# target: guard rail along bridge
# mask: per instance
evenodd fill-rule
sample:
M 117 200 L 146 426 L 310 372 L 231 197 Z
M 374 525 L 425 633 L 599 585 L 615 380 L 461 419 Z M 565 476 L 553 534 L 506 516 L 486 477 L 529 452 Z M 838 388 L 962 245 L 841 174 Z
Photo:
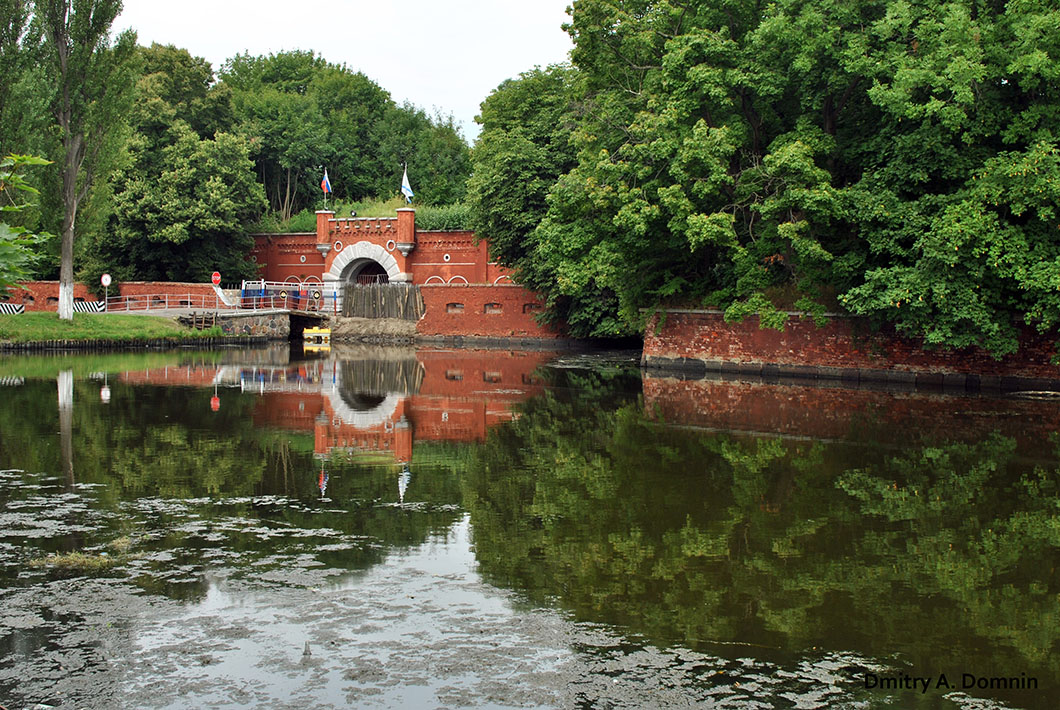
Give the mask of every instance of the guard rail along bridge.
M 92 302 L 93 310 L 113 312 L 151 312 L 170 315 L 174 314 L 195 327 L 209 327 L 224 319 L 244 317 L 251 314 L 288 317 L 291 337 L 298 340 L 305 328 L 319 326 L 333 316 L 368 318 L 392 318 L 416 321 L 424 315 L 424 303 L 418 287 L 408 283 L 388 283 L 383 279 L 362 276 L 347 282 L 286 281 L 244 280 L 237 288 L 222 288 L 215 283 L 209 296 L 205 292 L 182 294 L 167 293 L 114 296 L 103 302 Z
M 425 314 L 425 304 L 418 286 L 408 283 L 394 283 L 363 276 L 355 281 L 343 283 L 309 283 L 253 281 L 244 281 L 241 285 L 239 303 L 241 310 L 277 309 L 286 313 L 290 320 L 290 337 L 299 340 L 306 329 L 318 325 L 332 316 L 339 316 L 370 319 L 395 319 L 416 322 Z

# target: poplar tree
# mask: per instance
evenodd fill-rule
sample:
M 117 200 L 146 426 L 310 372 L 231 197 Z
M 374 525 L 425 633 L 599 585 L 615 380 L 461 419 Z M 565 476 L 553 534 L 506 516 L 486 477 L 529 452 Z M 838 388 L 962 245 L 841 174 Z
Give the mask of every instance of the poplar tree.
M 63 216 L 61 234 L 60 261 L 59 318 L 69 320 L 73 318 L 74 244 L 78 207 L 91 192 L 110 144 L 121 137 L 133 94 L 135 71 L 133 61 L 136 38 L 133 31 L 125 31 L 111 45 L 110 28 L 122 8 L 121 0 L 39 0 L 36 4 L 36 21 L 40 23 L 45 40 L 44 51 L 54 89 L 51 105 L 61 143 L 60 177 Z

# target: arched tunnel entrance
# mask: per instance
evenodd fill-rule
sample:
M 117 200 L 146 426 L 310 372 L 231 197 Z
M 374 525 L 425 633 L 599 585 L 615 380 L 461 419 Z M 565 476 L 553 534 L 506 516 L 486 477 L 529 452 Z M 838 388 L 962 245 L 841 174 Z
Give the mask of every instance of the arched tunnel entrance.
M 378 262 L 369 258 L 361 258 L 352 262 L 345 268 L 342 280 L 349 286 L 359 286 L 389 283 L 389 276 L 386 268 Z

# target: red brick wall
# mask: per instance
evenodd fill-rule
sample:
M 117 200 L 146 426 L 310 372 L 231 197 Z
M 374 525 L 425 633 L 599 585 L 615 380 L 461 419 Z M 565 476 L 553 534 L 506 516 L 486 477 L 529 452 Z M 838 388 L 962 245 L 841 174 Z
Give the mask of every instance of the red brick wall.
M 481 286 L 459 286 L 423 285 L 421 289 L 425 304 L 425 316 L 416 324 L 419 335 L 440 336 L 520 337 L 553 338 L 562 337 L 562 333 L 537 323 L 535 317 L 542 305 L 541 297 L 516 285 Z M 464 307 L 458 310 L 448 304 L 460 304 Z M 498 304 L 492 307 L 487 311 L 487 304 Z
M 271 234 L 254 235 L 255 245 L 250 254 L 259 267 L 259 277 L 268 281 L 283 281 L 294 278 L 304 282 L 308 277 L 319 281 L 338 253 L 333 248 L 336 241 L 346 245 L 366 240 L 382 246 L 397 239 L 398 230 L 394 218 L 328 219 L 325 243 L 333 245 L 326 258 L 315 248 L 319 238 L 313 233 Z M 415 237 L 415 247 L 406 259 L 396 248 L 388 250 L 397 262 L 400 269 L 411 273 L 414 284 L 447 283 L 456 276 L 456 283 L 484 284 L 511 283 L 510 270 L 489 261 L 487 244 L 483 241 L 476 244 L 474 233 L 469 231 L 418 231 Z
M 681 380 L 649 374 L 643 380 L 645 412 L 664 421 L 727 431 L 759 432 L 817 439 L 847 439 L 871 430 L 873 442 L 900 445 L 919 440 L 966 438 L 974 439 L 993 429 L 1027 443 L 1040 443 L 1060 427 L 1060 412 L 1052 402 L 995 397 L 969 397 L 958 399 L 948 395 L 919 392 L 902 392 L 709 379 Z
M 251 258 L 258 265 L 259 277 L 265 280 L 280 282 L 292 279 L 303 281 L 312 276 L 315 281 L 319 281 L 324 269 L 324 258 L 316 248 L 317 237 L 315 233 L 295 233 L 279 235 L 254 235 L 255 244 L 251 252 Z
M 59 281 L 42 281 L 38 282 L 24 282 L 20 284 L 23 288 L 10 287 L 7 291 L 7 297 L 4 302 L 24 305 L 26 311 L 57 311 L 57 306 L 59 287 Z M 98 300 L 95 296 L 89 293 L 85 285 L 80 283 L 74 283 L 74 301 L 94 301 Z
M 405 217 L 391 218 L 376 218 L 366 217 L 335 218 L 328 216 L 332 213 L 318 212 L 318 234 L 316 238 L 319 243 L 332 246 L 322 263 L 319 276 L 332 269 L 334 260 L 342 253 L 335 246 L 340 245 L 344 248 L 362 241 L 383 247 L 395 261 L 400 272 L 404 273 L 410 270 L 411 256 L 407 259 L 397 247 L 397 243 L 414 243 L 413 230 L 414 215 L 411 211 Z
M 854 319 L 835 318 L 819 329 L 810 319 L 790 318 L 784 331 L 759 328 L 757 316 L 748 318 L 741 323 L 726 323 L 719 312 L 667 311 L 663 320 L 657 315 L 650 318 L 645 331 L 643 355 L 649 365 L 655 358 L 684 358 L 730 362 L 754 362 L 792 365 L 936 373 L 954 373 L 1053 379 L 1060 378 L 1060 367 L 1049 363 L 1055 352 L 1054 339 L 1027 331 L 1017 354 L 997 360 L 977 348 L 923 350 L 921 340 L 897 336 L 894 332 L 870 333 Z
M 134 301 L 152 296 L 161 297 L 151 307 L 158 307 L 168 302 L 172 307 L 181 307 L 181 301 L 190 301 L 193 307 L 214 307 L 215 293 L 211 284 L 168 282 L 125 282 L 109 288 L 109 295 L 111 299 L 110 308 L 115 311 L 124 308 L 124 301 L 115 301 L 115 296 Z M 24 304 L 27 311 L 56 311 L 59 288 L 59 281 L 23 282 L 25 289 L 9 288 L 9 303 Z M 74 299 L 89 302 L 101 300 L 88 291 L 87 287 L 81 283 L 74 283 Z
M 543 391 L 543 386 L 534 373 L 541 366 L 556 356 L 556 351 L 526 351 L 470 350 L 460 349 L 456 350 L 419 350 L 416 357 L 424 366 L 424 378 L 417 394 L 429 397 L 489 397 L 491 401 L 511 400 L 519 401 Z
M 474 233 L 467 231 L 453 231 L 451 232 L 417 232 L 415 250 L 409 254 L 409 267 L 415 284 L 424 284 L 429 280 L 436 284 L 439 278 L 447 283 L 454 277 L 461 277 L 455 280 L 460 282 L 464 279 L 471 284 L 488 284 L 486 242 L 474 243 Z

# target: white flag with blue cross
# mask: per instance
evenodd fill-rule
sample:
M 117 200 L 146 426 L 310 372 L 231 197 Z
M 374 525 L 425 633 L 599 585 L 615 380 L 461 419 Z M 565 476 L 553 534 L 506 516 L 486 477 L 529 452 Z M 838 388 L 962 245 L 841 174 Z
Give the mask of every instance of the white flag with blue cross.
M 405 165 L 400 191 L 406 197 L 406 203 L 410 203 L 414 193 L 410 185 L 407 174 L 407 165 Z

